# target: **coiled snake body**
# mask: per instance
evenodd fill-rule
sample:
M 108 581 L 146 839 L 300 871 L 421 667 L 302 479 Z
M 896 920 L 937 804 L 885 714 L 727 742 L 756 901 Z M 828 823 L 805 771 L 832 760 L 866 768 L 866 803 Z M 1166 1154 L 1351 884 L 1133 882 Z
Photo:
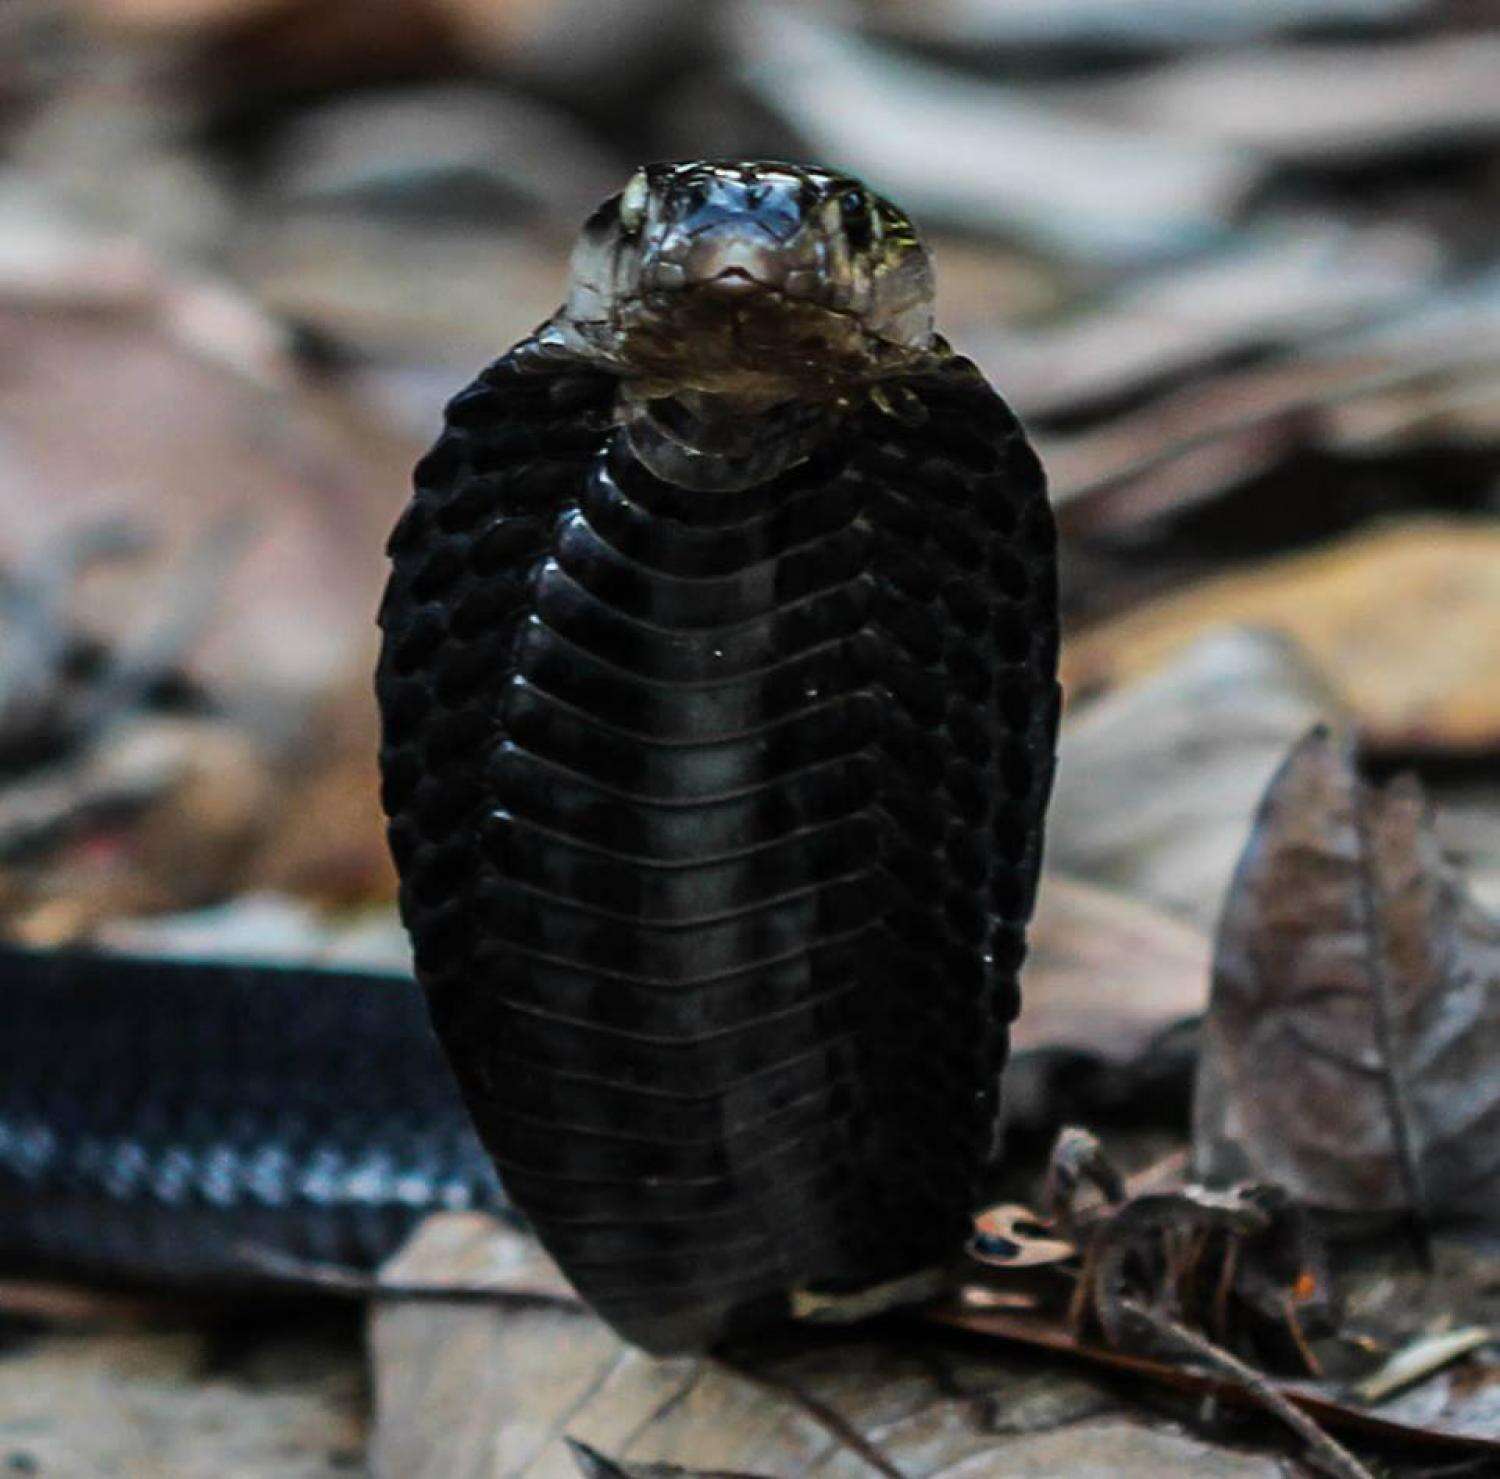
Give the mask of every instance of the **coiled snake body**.
M 932 333 L 929 260 L 903 215 L 845 176 L 787 165 L 699 163 L 646 169 L 585 225 L 565 308 L 456 397 L 394 536 L 379 677 L 386 807 L 420 979 L 465 1100 L 508 1191 L 588 1300 L 628 1338 L 652 1350 L 694 1349 L 783 1312 L 796 1290 L 858 1291 L 946 1259 L 961 1240 L 994 1132 L 997 1088 L 1038 867 L 1057 716 L 1054 531 L 1040 469 L 1013 416 L 975 369 Z

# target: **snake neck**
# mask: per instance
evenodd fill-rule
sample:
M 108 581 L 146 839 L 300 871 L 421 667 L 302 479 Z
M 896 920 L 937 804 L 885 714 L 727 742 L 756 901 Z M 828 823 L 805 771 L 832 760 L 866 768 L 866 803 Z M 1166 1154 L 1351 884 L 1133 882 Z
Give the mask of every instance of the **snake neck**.
M 821 445 L 827 442 L 851 408 L 847 396 L 824 401 L 788 400 L 773 401 L 742 394 L 718 394 L 688 389 L 656 394 L 636 382 L 624 381 L 616 398 L 616 416 L 636 457 L 656 478 L 688 489 L 717 492 L 739 491 L 768 482 L 806 460 Z

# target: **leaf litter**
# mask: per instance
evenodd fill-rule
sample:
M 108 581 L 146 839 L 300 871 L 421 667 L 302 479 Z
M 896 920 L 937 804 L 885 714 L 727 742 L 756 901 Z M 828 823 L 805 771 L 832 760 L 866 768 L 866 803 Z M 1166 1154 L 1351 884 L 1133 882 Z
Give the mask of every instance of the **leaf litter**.
M 1326 1227 L 1295 1104 L 1272 1123 L 1302 1177 L 1291 1204 L 1184 1164 L 1188 1110 L 1209 992 L 1208 941 L 1261 793 L 1288 748 L 1318 718 L 1356 722 L 1364 756 L 1419 760 L 1467 862 L 1496 876 L 1493 529 L 1500 461 L 1490 8 L 1378 0 L 1288 0 L 1247 8 L 1189 0 L 701 7 L 684 0 L 409 0 L 379 9 L 241 0 L 89 0 L 86 39 L 46 0 L 20 0 L 0 20 L 0 104 L 15 121 L 0 182 L 0 331 L 5 337 L 0 499 L 26 537 L 125 508 L 179 551 L 224 508 L 252 500 L 267 536 L 228 577 L 227 619 L 176 663 L 209 712 L 167 715 L 127 694 L 121 722 L 60 789 L 31 768 L 0 792 L 0 814 L 25 822 L 106 795 L 116 821 L 43 858 L 6 915 L 12 932 L 209 953 L 257 945 L 308 960 L 367 948 L 392 966 L 388 876 L 370 794 L 371 717 L 356 693 L 381 538 L 419 439 L 451 385 L 550 310 L 579 199 L 644 157 L 722 151 L 837 155 L 911 203 L 939 253 L 944 323 L 1034 425 L 1059 497 L 1071 656 L 1105 658 L 1074 673 L 1044 899 L 1007 1088 L 1009 1201 L 980 1231 L 1000 1265 L 963 1264 L 951 1305 L 855 1330 L 794 1332 L 724 1361 L 652 1366 L 603 1337 L 514 1230 L 436 1224 L 416 1263 L 382 1289 L 309 1267 L 306 1287 L 371 1298 L 381 1473 L 578 1473 L 567 1435 L 622 1472 L 832 1473 L 1283 1474 L 1237 1406 L 1294 1402 L 1381 1472 L 1481 1472 L 1500 1429 L 1495 1258 L 1433 1218 L 1427 1269 L 1396 1239 L 1326 1241 L 1329 1281 L 1300 1279 Z M 1084 1177 L 1061 1231 L 1039 1173 L 1057 1126 L 1078 1121 L 1121 1163 L 1115 1201 Z M 126 604 L 150 607 L 132 569 L 92 573 L 79 628 L 112 632 Z M 1423 1196 L 1458 1175 L 1425 1137 L 1427 1074 L 1408 1066 L 1407 1119 Z M 121 1452 L 193 1420 L 166 1389 L 119 1431 Z M 1393 1216 L 1412 1216 L 1398 1155 L 1376 1179 L 1336 1158 L 1328 1185 L 1395 1185 Z M 1419 955 L 1398 910 L 1376 909 L 1388 976 Z M 1324 1295 L 1344 1312 L 1336 1338 L 1285 1326 L 1288 1290 L 1301 1327 Z M 1307 916 L 1305 956 L 1322 958 L 1353 926 Z M 1371 1064 L 1357 1004 L 1332 1057 Z M 329 1472 L 310 1432 L 275 1472 Z M 551 140 L 578 168 L 549 188 L 535 142 Z M 1281 1093 L 1240 1049 L 1241 1091 Z M 77 715 L 44 683 L 22 707 Z M 1449 897 L 1441 886 L 1386 883 L 1393 897 Z M 1172 1423 L 1138 1400 L 1180 1389 Z M 1180 595 L 1171 642 L 1146 629 Z M 493 1237 L 513 1242 L 497 1271 L 480 1251 Z M 1333 873 L 1351 844 L 1317 841 Z M 1342 1463 L 1304 1431 L 1298 1453 Z M 125 54 L 108 29 L 152 42 Z M 1191 605 L 1210 580 L 1224 604 Z
M 1275 1181 L 1308 1206 L 1348 1214 L 1400 1214 L 1431 1230 L 1455 1225 L 1500 1234 L 1500 925 L 1477 907 L 1438 850 L 1423 796 L 1410 778 L 1376 789 L 1359 778 L 1348 743 L 1317 729 L 1294 750 L 1270 788 L 1238 871 L 1220 930 L 1195 1110 L 1194 1155 L 1200 1173 L 1217 1180 L 1253 1175 Z
M 1443 1307 L 1459 1315 L 1467 1292 L 1500 1276 L 1485 1261 L 1426 1274 L 1387 1239 L 1368 1254 L 1322 1213 L 1357 1210 L 1420 1214 L 1434 1236 L 1485 1213 L 1493 1141 L 1451 1130 L 1487 1113 L 1495 1085 L 1473 1071 L 1472 1053 L 1491 1053 L 1495 935 L 1436 850 L 1423 802 L 1409 781 L 1379 789 L 1360 779 L 1348 741 L 1318 728 L 1299 743 L 1271 783 L 1233 883 L 1217 945 L 1200 1080 L 1195 1165 L 1179 1154 L 1130 1176 L 1115 1165 L 1098 1136 L 1077 1129 L 1061 1136 L 1034 1206 L 997 1206 L 978 1220 L 969 1263 L 955 1271 L 953 1293 L 909 1317 L 878 1322 L 857 1346 L 866 1402 L 908 1391 L 914 1331 L 923 1324 L 1094 1363 L 1119 1374 L 1267 1413 L 1294 1434 L 1308 1465 L 1346 1479 L 1372 1472 L 1346 1443 L 1397 1442 L 1451 1455 L 1500 1454 L 1500 1437 L 1483 1417 L 1493 1397 L 1491 1327 L 1441 1328 Z M 781 1445 L 762 1448 L 760 1403 L 790 1402 L 837 1446 L 875 1445 L 874 1467 L 904 1473 L 902 1442 L 915 1413 L 875 1423 L 824 1383 L 854 1379 L 847 1348 L 833 1361 L 812 1331 L 708 1363 L 681 1362 L 680 1384 L 662 1396 L 671 1371 L 621 1349 L 580 1306 L 500 1317 L 482 1307 L 403 1306 L 399 1299 L 374 1313 L 377 1369 L 396 1393 L 408 1391 L 403 1371 L 450 1371 L 455 1399 L 475 1371 L 473 1340 L 485 1341 L 485 1367 L 549 1360 L 559 1318 L 581 1323 L 599 1345 L 597 1376 L 539 1438 L 535 1457 L 569 1437 L 597 1447 L 597 1462 L 644 1474 L 638 1463 L 690 1463 L 703 1471 L 784 1472 L 810 1461 Z M 427 1288 L 479 1266 L 492 1296 L 538 1289 L 535 1250 L 520 1234 L 467 1219 L 463 1257 L 414 1250 L 387 1278 Z M 414 1443 L 445 1411 L 413 1408 L 410 1394 L 380 1431 Z M 714 1446 L 696 1441 L 712 1410 L 737 1414 Z M 1339 1150 L 1298 1155 L 1331 1125 Z M 1324 1014 L 1288 1007 L 1309 990 Z M 1276 1069 L 1277 1053 L 1314 1054 L 1311 1068 L 1299 1059 Z M 1339 1076 L 1320 1090 L 1318 1073 L 1330 1062 Z M 684 1433 L 682 1411 L 707 1400 Z

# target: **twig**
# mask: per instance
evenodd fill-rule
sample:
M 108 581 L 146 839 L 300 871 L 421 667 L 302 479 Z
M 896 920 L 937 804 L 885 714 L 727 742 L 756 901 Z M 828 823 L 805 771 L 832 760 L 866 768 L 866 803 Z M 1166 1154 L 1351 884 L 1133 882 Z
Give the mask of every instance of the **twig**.
M 578 1299 L 540 1289 L 507 1288 L 490 1283 L 425 1284 L 391 1280 L 347 1266 L 302 1259 L 254 1245 L 240 1243 L 235 1252 L 271 1282 L 285 1285 L 292 1290 L 302 1288 L 333 1296 L 380 1302 L 478 1303 L 500 1307 L 529 1306 L 578 1307 Z
M 1375 1372 L 1353 1389 L 1353 1395 L 1361 1401 L 1373 1405 L 1490 1343 L 1497 1338 L 1497 1331 L 1476 1326 L 1418 1339 L 1398 1351 Z
M 752 1384 L 780 1395 L 795 1403 L 807 1416 L 845 1448 L 856 1455 L 886 1479 L 905 1479 L 901 1472 L 880 1449 L 835 1409 L 806 1392 L 793 1382 L 777 1378 L 744 1366 L 725 1360 L 721 1357 L 719 1361 L 726 1369 Z
M 1184 1348 L 1195 1357 L 1232 1378 L 1265 1409 L 1299 1435 L 1307 1446 L 1307 1460 L 1336 1479 L 1375 1479 L 1374 1475 L 1310 1416 L 1287 1399 L 1267 1377 L 1222 1348 L 1178 1322 L 1135 1301 L 1123 1300 L 1120 1307 L 1149 1326 L 1155 1333 Z

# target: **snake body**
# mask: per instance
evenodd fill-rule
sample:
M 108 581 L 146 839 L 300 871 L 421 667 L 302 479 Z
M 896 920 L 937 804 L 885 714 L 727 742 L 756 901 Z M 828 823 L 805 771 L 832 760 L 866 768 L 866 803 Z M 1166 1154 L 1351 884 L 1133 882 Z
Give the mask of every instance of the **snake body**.
M 1039 864 L 1057 718 L 1055 536 L 1041 470 L 1014 417 L 974 367 L 933 334 L 928 260 L 904 216 L 847 177 L 793 166 L 701 163 L 644 170 L 585 226 L 565 309 L 456 396 L 393 537 L 379 678 L 385 804 L 420 981 L 468 1109 L 510 1195 L 583 1294 L 625 1337 L 655 1352 L 700 1348 L 784 1313 L 798 1292 L 862 1291 L 945 1260 L 961 1242 L 994 1134 L 999 1080 Z
M 0 948 L 0 996 L 6 1020 L 0 1035 L 0 1269 L 213 1288 L 300 1283 L 325 1266 L 366 1271 L 388 1256 L 424 1216 L 445 1210 L 509 1211 L 431 1032 L 420 995 L 409 978 Z

